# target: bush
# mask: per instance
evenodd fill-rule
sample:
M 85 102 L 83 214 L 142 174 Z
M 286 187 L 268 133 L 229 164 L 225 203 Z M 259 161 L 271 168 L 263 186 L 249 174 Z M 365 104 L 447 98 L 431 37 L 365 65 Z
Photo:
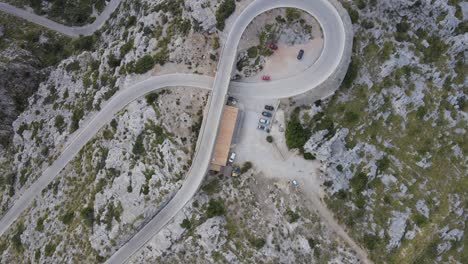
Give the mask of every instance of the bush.
M 251 58 L 252 59 L 257 57 L 258 55 L 258 48 L 255 46 L 252 47 L 247 50 L 247 51 L 249 58 Z
M 390 161 L 388 157 L 386 156 L 385 156 L 380 159 L 376 161 L 376 163 L 378 171 L 377 173 L 382 172 L 389 168 L 390 164 Z
M 134 44 L 134 40 L 133 38 L 131 39 L 126 43 L 120 47 L 120 56 L 123 57 L 125 55 L 133 48 Z
M 253 164 L 250 162 L 245 162 L 241 168 L 241 172 L 242 174 L 246 172 L 252 168 Z
M 298 9 L 292 8 L 287 8 L 286 11 L 286 20 L 290 23 L 295 21 L 301 18 L 301 13 Z
M 234 12 L 236 7 L 235 2 L 234 0 L 224 0 L 221 4 L 216 12 L 216 26 L 220 31 L 224 30 L 225 24 L 225 20 Z
M 168 48 L 163 48 L 163 49 L 154 55 L 154 62 L 155 64 L 164 65 L 169 59 L 169 53 L 167 49 Z
M 266 243 L 265 239 L 261 238 L 256 238 L 252 237 L 248 239 L 252 246 L 253 246 L 257 249 L 261 249 L 265 244 Z
M 316 248 L 314 247 L 318 244 L 317 243 L 313 238 L 309 238 L 308 241 L 308 243 L 311 249 Z
M 218 200 L 210 199 L 206 212 L 207 213 L 207 217 L 210 218 L 217 216 L 220 216 L 225 214 L 226 210 L 224 206 L 224 203 L 220 200 Z
M 114 55 L 116 54 L 111 53 L 108 57 L 108 63 L 111 68 L 115 68 L 119 66 L 120 66 L 121 61 L 122 60 L 118 58 Z
M 180 225 L 182 228 L 186 229 L 190 229 L 192 225 L 190 220 L 187 218 L 185 218 Z
M 363 191 L 366 188 L 368 181 L 367 175 L 363 172 L 361 172 L 353 176 L 353 178 L 351 178 L 350 183 L 351 188 L 353 189 L 355 193 L 359 193 Z
M 426 63 L 432 63 L 437 61 L 444 55 L 448 48 L 448 45 L 442 40 L 438 37 L 434 35 L 426 39 L 429 44 L 429 46 L 423 50 L 424 57 L 423 62 Z
M 266 138 L 266 141 L 270 143 L 274 142 L 273 141 L 273 137 L 270 135 L 269 134 Z
M 79 61 L 76 60 L 72 62 L 67 65 L 66 66 L 65 68 L 67 72 L 74 72 L 80 69 L 80 66 Z
M 315 160 L 316 158 L 316 156 L 314 154 L 307 152 L 302 154 L 304 155 L 303 156 L 305 160 Z
M 61 216 L 61 221 L 65 224 L 67 225 L 71 223 L 74 218 L 74 214 L 75 215 L 73 211 L 68 211 L 68 212 Z
M 145 148 L 143 142 L 144 138 L 144 134 L 143 132 L 138 135 L 134 145 L 132 149 L 133 154 L 138 156 L 144 153 L 145 152 Z
M 372 250 L 376 248 L 376 244 L 380 243 L 379 242 L 379 237 L 369 234 L 367 234 L 363 236 L 363 241 L 367 249 Z
M 81 217 L 86 225 L 90 227 L 92 227 L 94 222 L 94 208 L 92 207 L 86 207 L 82 209 L 80 213 Z
M 219 184 L 219 180 L 216 178 L 214 179 L 204 186 L 203 185 L 202 190 L 208 194 L 208 195 L 212 195 L 219 192 L 221 188 Z
M 155 62 L 152 56 L 148 55 L 146 55 L 136 61 L 135 65 L 134 72 L 138 74 L 142 74 L 145 73 L 153 68 L 155 64 Z
M 285 137 L 286 135 L 286 143 L 289 149 L 293 149 L 298 148 L 302 149 L 305 144 L 310 137 L 311 133 L 310 129 L 306 128 L 304 128 L 300 122 L 299 117 L 299 108 L 296 108 L 291 116 L 291 118 L 288 122 L 286 128 Z
M 290 210 L 292 209 L 288 209 L 286 212 L 286 213 L 288 217 L 288 222 L 291 223 L 297 222 L 298 219 L 299 221 L 300 215 L 295 211 Z
M 419 213 L 418 213 L 413 216 L 413 220 L 418 227 L 422 227 L 423 225 L 427 223 L 427 218 L 423 215 Z
M 346 122 L 353 124 L 357 122 L 359 119 L 359 114 L 355 112 L 351 111 L 348 111 L 346 112 L 344 117 Z
M 83 118 L 84 114 L 83 108 L 79 107 L 75 109 L 74 108 L 72 115 L 70 128 L 70 132 L 72 132 L 76 131 L 79 127 L 79 121 Z
M 45 247 L 44 251 L 45 255 L 45 256 L 49 257 L 53 255 L 56 249 L 56 244 L 50 243 L 48 243 Z
M 336 169 L 340 172 L 344 171 L 343 170 L 343 166 L 340 164 L 336 166 Z
M 60 133 L 62 133 L 65 127 L 64 117 L 61 115 L 57 115 L 55 118 L 54 125 Z
M 351 87 L 352 84 L 358 75 L 358 69 L 359 71 L 358 64 L 359 66 L 359 61 L 358 59 L 353 57 L 351 61 L 344 79 L 343 82 L 344 87 L 347 88 Z
M 14 250 L 19 253 L 23 252 L 24 249 L 23 246 L 21 239 L 21 235 L 22 235 L 25 229 L 25 228 L 22 222 L 20 222 L 17 226 L 14 234 L 11 238 L 11 240 Z

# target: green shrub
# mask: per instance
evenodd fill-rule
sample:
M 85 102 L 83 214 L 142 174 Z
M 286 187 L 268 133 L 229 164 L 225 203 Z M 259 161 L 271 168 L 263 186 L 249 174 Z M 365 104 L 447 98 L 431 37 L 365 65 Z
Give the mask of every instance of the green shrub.
M 220 31 L 224 30 L 225 24 L 225 20 L 234 12 L 236 7 L 235 2 L 234 0 L 224 0 L 221 4 L 216 12 L 216 26 Z
M 248 162 L 245 162 L 241 168 L 241 172 L 242 174 L 246 172 L 251 169 L 253 165 L 252 163 L 247 161 Z
M 120 56 L 122 57 L 124 56 L 133 48 L 134 44 L 134 40 L 133 38 L 131 39 L 123 45 L 120 48 Z
M 84 114 L 84 110 L 80 107 L 74 109 L 72 115 L 70 128 L 70 132 L 72 132 L 76 131 L 79 127 L 79 121 L 83 118 Z
M 413 220 L 418 227 L 421 227 L 428 222 L 428 219 L 423 215 L 419 213 L 417 213 L 413 216 Z
M 368 178 L 366 174 L 364 172 L 360 172 L 360 173 L 354 175 L 352 179 L 351 177 L 350 184 L 351 188 L 353 189 L 354 193 L 359 193 L 363 191 L 366 187 L 368 182 Z
M 314 247 L 318 244 L 317 243 L 313 238 L 309 238 L 308 241 L 309 246 L 311 249 L 316 248 Z
M 266 138 L 266 141 L 270 143 L 274 142 L 273 141 L 273 137 L 270 135 L 269 134 Z
M 250 244 L 256 248 L 257 250 L 263 248 L 263 246 L 264 246 L 266 242 L 264 238 L 258 238 L 253 237 L 249 238 L 249 240 Z
M 24 251 L 23 245 L 21 240 L 21 236 L 25 230 L 25 228 L 22 222 L 20 222 L 17 226 L 13 235 L 11 238 L 11 242 L 15 252 L 20 253 Z
M 169 62 L 169 53 L 167 49 L 168 48 L 164 48 L 154 55 L 154 62 L 155 64 L 164 65 L 168 60 Z
M 212 195 L 219 192 L 221 188 L 220 183 L 219 185 L 219 180 L 216 178 L 214 179 L 204 186 L 203 185 L 202 190 L 208 194 L 208 195 Z
M 80 65 L 78 60 L 77 62 L 76 60 L 68 64 L 65 68 L 67 72 L 74 72 L 80 69 Z
M 388 169 L 389 167 L 391 162 L 387 156 L 385 156 L 380 159 L 376 161 L 376 163 L 378 171 L 377 173 L 382 172 Z
M 363 238 L 364 245 L 365 245 L 367 249 L 371 250 L 375 249 L 377 244 L 378 244 L 380 240 L 378 236 L 370 234 L 365 234 Z
M 340 172 L 344 171 L 343 170 L 343 166 L 340 164 L 336 166 L 336 169 Z
M 73 220 L 75 215 L 73 211 L 69 211 L 67 212 L 63 215 L 62 215 L 60 219 L 64 224 L 69 225 Z
M 218 200 L 210 199 L 206 212 L 208 218 L 212 218 L 212 217 L 225 215 L 226 211 L 224 204 L 222 200 Z
M 424 63 L 432 63 L 438 61 L 445 53 L 448 49 L 448 45 L 442 40 L 438 37 L 434 35 L 433 35 L 427 39 L 429 46 L 423 50 L 424 57 L 423 60 Z
M 359 68 L 358 67 L 359 63 L 360 63 L 358 58 L 353 57 L 348 68 L 347 72 L 343 81 L 343 85 L 345 88 L 349 88 L 357 77 Z
M 316 158 L 317 157 L 313 154 L 309 152 L 305 152 L 304 154 L 303 152 L 303 156 L 305 160 L 315 160 Z
M 92 227 L 95 219 L 94 218 L 94 208 L 92 207 L 86 207 L 82 209 L 80 213 L 82 219 L 87 226 Z
M 52 243 L 48 243 L 45 247 L 44 252 L 45 256 L 49 257 L 53 255 L 56 249 L 56 247 L 57 245 Z
M 186 229 L 190 229 L 192 225 L 191 221 L 187 218 L 185 218 L 180 225 L 182 228 Z
M 120 66 L 121 60 L 121 59 L 116 57 L 114 53 L 111 53 L 108 57 L 108 63 L 111 68 L 115 68 L 119 66 Z
M 134 72 L 138 74 L 142 74 L 145 73 L 153 68 L 155 64 L 155 62 L 152 56 L 150 55 L 145 55 L 136 61 L 134 69 Z
M 249 48 L 247 51 L 249 58 L 251 58 L 252 59 L 257 57 L 258 55 L 258 50 L 256 46 L 252 46 L 254 47 Z
M 288 22 L 289 23 L 293 22 L 301 18 L 301 13 L 298 9 L 294 8 L 287 8 L 286 11 L 286 19 Z
M 309 128 L 304 128 L 300 122 L 299 117 L 299 113 L 300 109 L 296 108 L 292 114 L 291 117 L 286 126 L 286 130 L 285 134 L 286 138 L 286 143 L 289 149 L 293 149 L 298 148 L 302 149 L 305 144 L 310 137 L 311 136 L 311 132 Z
M 138 135 L 133 147 L 132 151 L 134 155 L 140 156 L 141 155 L 145 152 L 145 148 L 143 142 L 144 138 L 144 134 L 143 132 Z
M 293 211 L 290 209 L 289 208 L 286 212 L 286 213 L 288 217 L 288 222 L 291 223 L 297 222 L 298 219 L 299 221 L 300 216 L 298 212 L 294 211 Z
M 54 125 L 60 133 L 62 133 L 65 127 L 64 117 L 61 115 L 57 115 L 55 118 Z

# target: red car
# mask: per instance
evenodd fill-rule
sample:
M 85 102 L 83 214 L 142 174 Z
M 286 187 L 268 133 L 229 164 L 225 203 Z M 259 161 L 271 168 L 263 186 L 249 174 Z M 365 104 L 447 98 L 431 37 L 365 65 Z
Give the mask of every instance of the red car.
M 278 48 L 278 46 L 276 44 L 272 43 L 271 42 L 268 46 L 268 48 L 272 49 L 273 50 L 277 50 Z
M 265 81 L 269 81 L 270 80 L 270 76 L 268 75 L 263 75 L 261 79 Z

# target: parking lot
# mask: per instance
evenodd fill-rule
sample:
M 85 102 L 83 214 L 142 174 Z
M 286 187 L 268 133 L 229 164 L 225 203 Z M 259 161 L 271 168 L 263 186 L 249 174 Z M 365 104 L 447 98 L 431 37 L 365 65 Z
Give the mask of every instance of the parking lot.
M 284 112 L 280 109 L 278 111 L 276 101 L 243 100 L 239 102 L 239 107 L 243 113 L 243 118 L 239 125 L 239 132 L 237 141 L 232 150 L 237 153 L 235 164 L 240 165 L 247 161 L 253 162 L 254 170 L 268 177 L 278 179 L 286 184 L 290 183 L 293 180 L 297 180 L 301 190 L 311 195 L 322 197 L 322 192 L 320 185 L 321 181 L 319 175 L 320 162 L 306 160 L 300 155 L 288 150 L 284 138 L 285 126 Z M 275 107 L 270 133 L 258 129 L 259 119 L 266 103 Z M 269 134 L 273 137 L 273 143 L 267 142 L 266 138 Z

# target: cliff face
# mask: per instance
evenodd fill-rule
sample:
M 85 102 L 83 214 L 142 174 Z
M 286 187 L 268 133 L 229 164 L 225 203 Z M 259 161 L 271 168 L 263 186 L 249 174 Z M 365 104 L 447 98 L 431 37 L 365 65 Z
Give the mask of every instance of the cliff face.
M 10 145 L 13 135 L 12 123 L 28 105 L 27 99 L 36 92 L 40 84 L 48 75 L 50 71 L 48 68 L 42 68 L 40 61 L 29 52 L 22 49 L 10 50 L 0 53 L 0 57 L 14 56 L 14 59 L 6 63 L 1 60 L 0 64 L 0 138 L 1 148 L 5 148 Z

